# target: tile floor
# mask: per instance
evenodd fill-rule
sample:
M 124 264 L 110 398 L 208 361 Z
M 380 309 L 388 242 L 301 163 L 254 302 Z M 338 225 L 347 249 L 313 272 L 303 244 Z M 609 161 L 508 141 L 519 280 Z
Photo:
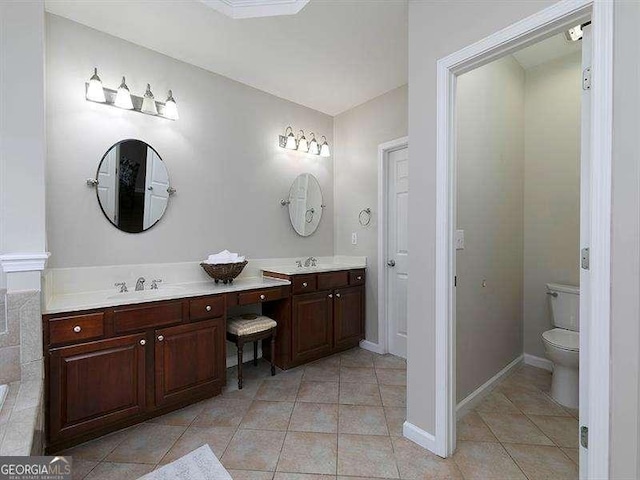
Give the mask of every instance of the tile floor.
M 577 421 L 574 413 L 561 408 L 546 395 L 550 382 L 550 373 L 526 366 L 507 379 L 477 408 L 458 422 L 458 452 L 450 459 L 441 459 L 401 437 L 405 413 L 406 366 L 404 360 L 391 356 L 379 356 L 358 348 L 332 357 L 270 377 L 267 363 L 245 367 L 245 387 L 238 392 L 235 380 L 236 368 L 228 370 L 228 386 L 224 394 L 130 428 L 73 448 L 63 453 L 74 457 L 74 479 L 132 480 L 207 443 L 236 480 L 348 480 L 352 478 L 398 478 L 410 480 L 445 479 L 577 479 Z

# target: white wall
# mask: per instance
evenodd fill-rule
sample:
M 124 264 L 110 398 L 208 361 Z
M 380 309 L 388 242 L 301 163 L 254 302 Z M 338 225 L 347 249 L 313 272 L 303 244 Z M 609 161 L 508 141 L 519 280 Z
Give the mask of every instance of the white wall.
M 456 111 L 457 131 L 457 228 L 465 231 L 465 249 L 457 251 L 456 338 L 457 400 L 461 401 L 522 353 L 523 244 L 524 228 L 524 141 L 525 71 L 513 57 L 508 56 L 460 76 L 457 85 Z
M 335 117 L 334 133 L 335 137 L 335 246 L 337 255 L 367 256 L 366 326 L 366 339 L 374 343 L 378 343 L 377 294 L 377 283 L 378 267 L 377 263 L 378 193 L 378 145 L 407 135 L 408 109 L 407 101 L 408 95 L 407 86 L 403 86 Z M 371 224 L 365 228 L 360 225 L 358 219 L 359 212 L 365 208 L 372 208 Z M 351 239 L 352 231 L 358 234 L 358 245 L 352 245 Z
M 545 284 L 551 282 L 579 286 L 580 179 L 581 56 L 579 52 L 526 70 L 525 125 L 524 256 L 524 352 L 544 358 L 545 352 L 541 337 L 542 333 L 551 328 L 549 304 Z
M 227 248 L 256 258 L 333 255 L 333 160 L 286 151 L 277 146 L 277 138 L 289 124 L 325 136 L 333 147 L 333 119 L 328 116 L 56 16 L 47 15 L 47 224 L 51 267 L 63 267 L 191 261 L 201 259 L 211 252 Z M 139 138 L 151 144 L 165 161 L 177 193 L 171 200 L 166 214 L 154 228 L 142 234 L 126 234 L 115 229 L 101 213 L 94 190 L 86 186 L 85 178 L 94 177 L 101 157 L 113 143 L 125 138 Z M 173 122 L 85 101 L 84 86 L 96 65 L 104 84 L 115 89 L 124 73 L 132 93 L 142 94 L 148 81 L 160 101 L 172 89 L 180 110 L 180 120 Z M 287 211 L 280 204 L 295 177 L 302 172 L 311 172 L 319 178 L 327 207 L 317 232 L 309 238 L 299 237 L 291 228 Z

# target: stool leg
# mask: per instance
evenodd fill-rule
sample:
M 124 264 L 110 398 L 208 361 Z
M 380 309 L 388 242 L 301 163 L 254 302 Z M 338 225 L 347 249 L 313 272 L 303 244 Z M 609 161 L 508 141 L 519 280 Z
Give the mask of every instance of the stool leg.
M 253 344 L 254 349 L 253 364 L 255 366 L 259 365 L 258 364 L 257 355 L 258 357 L 258 341 L 254 341 Z
M 238 342 L 237 346 L 238 364 L 238 389 L 242 389 L 243 385 L 242 361 L 243 359 L 243 349 L 244 345 L 242 342 Z
M 271 337 L 271 375 L 275 377 L 275 353 L 276 355 L 275 346 L 275 333 L 273 333 Z

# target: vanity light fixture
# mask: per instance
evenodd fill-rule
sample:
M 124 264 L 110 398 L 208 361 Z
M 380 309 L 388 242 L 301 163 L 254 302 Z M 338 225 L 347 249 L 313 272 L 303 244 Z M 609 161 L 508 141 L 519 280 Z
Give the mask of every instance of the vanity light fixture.
M 318 156 L 327 157 L 331 157 L 329 146 L 325 136 L 321 137 L 323 141 L 319 143 L 314 132 L 310 132 L 310 140 L 307 140 L 303 130 L 299 130 L 299 135 L 297 139 L 294 135 L 292 127 L 288 126 L 285 130 L 284 135 L 279 135 L 279 147 L 291 150 L 296 150 L 300 152 Z
M 297 143 L 291 126 L 288 126 L 285 130 L 284 135 L 279 135 L 279 146 L 286 149 L 295 150 L 297 149 Z
M 158 115 L 158 112 L 155 100 L 150 88 L 150 84 L 147 84 L 146 92 L 145 92 L 141 109 L 142 112 L 154 115 Z
M 304 131 L 300 129 L 300 135 L 297 141 L 297 146 L 298 144 L 297 150 L 306 153 L 309 151 L 309 146 L 305 136 L 304 135 Z
M 170 89 L 168 92 L 168 97 L 165 103 L 165 107 L 164 116 L 173 120 L 177 120 L 179 118 L 177 106 Z
M 90 79 L 88 83 L 86 94 L 87 99 L 95 102 L 104 103 L 106 102 L 105 94 L 103 88 L 101 80 L 97 73 L 97 68 L 94 68 L 94 73 Z
M 130 92 L 127 86 L 125 81 L 125 77 L 123 75 L 121 84 L 119 87 L 116 95 L 115 104 L 117 106 L 124 109 L 131 110 L 134 108 L 133 105 Z
M 308 153 L 315 155 L 319 155 L 320 151 L 320 148 L 318 143 L 313 132 L 310 133 L 311 139 L 309 143 Z
M 321 136 L 324 140 L 320 148 L 320 156 L 323 157 L 330 157 L 330 149 L 325 136 Z

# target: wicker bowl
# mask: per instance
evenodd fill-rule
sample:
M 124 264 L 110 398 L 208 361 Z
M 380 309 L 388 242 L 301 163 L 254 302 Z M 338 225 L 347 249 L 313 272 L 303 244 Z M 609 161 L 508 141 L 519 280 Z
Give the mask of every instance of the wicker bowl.
M 216 284 L 221 280 L 224 284 L 231 283 L 239 275 L 247 264 L 248 260 L 240 263 L 218 264 L 213 264 L 201 263 L 200 265 L 211 278 L 213 278 Z

